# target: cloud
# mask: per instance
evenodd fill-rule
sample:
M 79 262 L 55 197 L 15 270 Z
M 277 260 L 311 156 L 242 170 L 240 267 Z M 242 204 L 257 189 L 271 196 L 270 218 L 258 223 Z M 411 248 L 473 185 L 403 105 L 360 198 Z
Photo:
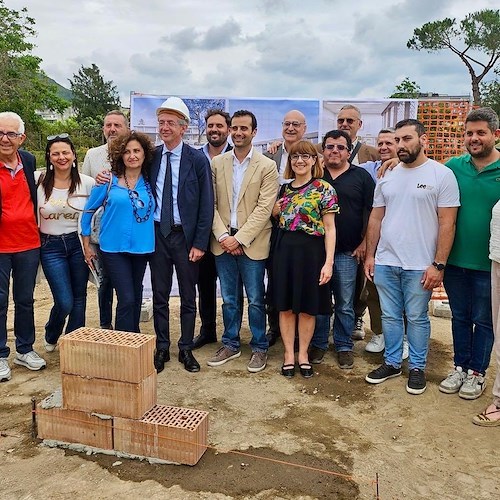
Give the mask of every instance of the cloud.
M 161 42 L 171 46 L 173 50 L 183 51 L 194 50 L 202 50 L 213 51 L 240 44 L 243 40 L 241 37 L 242 28 L 233 18 L 229 18 L 221 25 L 210 27 L 204 32 L 191 27 L 185 28 L 171 35 L 167 36 L 161 38 Z

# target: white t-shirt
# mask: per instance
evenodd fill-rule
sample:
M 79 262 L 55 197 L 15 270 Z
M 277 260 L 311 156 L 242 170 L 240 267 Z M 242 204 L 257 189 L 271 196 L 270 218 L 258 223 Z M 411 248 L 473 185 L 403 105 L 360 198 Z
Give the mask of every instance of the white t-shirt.
M 81 183 L 68 201 L 68 189 L 63 189 L 53 188 L 50 198 L 46 201 L 44 189 L 41 185 L 38 186 L 37 191 L 39 215 L 39 222 L 40 232 L 45 234 L 56 235 L 67 234 L 73 232 L 78 231 L 79 218 L 83 210 L 91 190 L 95 183 L 94 179 L 84 174 L 80 174 Z M 37 182 L 40 175 L 40 170 L 34 175 Z
M 373 207 L 385 207 L 385 215 L 382 221 L 380 237 L 375 257 L 375 264 L 399 267 L 405 270 L 424 270 L 434 261 L 439 228 L 437 208 L 460 206 L 458 183 L 451 169 L 433 160 L 429 159 L 419 167 L 411 168 L 405 167 L 400 163 L 376 184 Z
M 500 200 L 494 206 L 492 210 L 491 228 L 490 247 L 490 253 L 489 258 L 499 263 L 500 263 Z

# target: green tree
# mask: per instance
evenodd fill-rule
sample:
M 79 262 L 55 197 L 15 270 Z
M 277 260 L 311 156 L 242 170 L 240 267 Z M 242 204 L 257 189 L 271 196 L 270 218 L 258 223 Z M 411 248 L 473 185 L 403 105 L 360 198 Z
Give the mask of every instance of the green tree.
M 73 75 L 73 80 L 69 79 L 73 96 L 72 105 L 77 114 L 78 121 L 82 121 L 87 118 L 98 119 L 102 119 L 107 112 L 120 107 L 119 95 L 116 87 L 112 81 L 105 81 L 97 65 L 93 64 L 89 67 L 82 66 L 77 73 Z
M 56 87 L 48 82 L 44 73 L 40 68 L 41 59 L 31 54 L 34 44 L 29 40 L 36 36 L 35 25 L 35 20 L 29 16 L 26 7 L 18 11 L 5 7 L 4 0 L 0 0 L 0 109 L 13 111 L 19 114 L 25 122 L 28 133 L 28 144 L 32 133 L 40 128 L 41 120 L 36 114 L 36 110 L 48 109 L 62 112 L 70 103 L 58 97 Z
M 411 81 L 408 76 L 403 81 L 395 87 L 393 94 L 388 97 L 393 98 L 418 98 L 420 94 L 421 90 L 419 85 L 415 81 Z
M 469 14 L 459 22 L 455 19 L 447 18 L 437 21 L 429 22 L 414 30 L 413 36 L 407 43 L 408 49 L 423 50 L 431 52 L 447 49 L 457 55 L 466 66 L 471 80 L 474 104 L 481 105 L 481 99 L 480 84 L 489 71 L 495 68 L 500 56 L 500 10 L 487 9 Z
M 495 110 L 498 115 L 500 115 L 500 83 L 498 79 L 498 76 L 500 76 L 500 67 L 495 70 L 497 77 L 494 80 L 487 82 L 483 82 L 481 85 L 482 101 L 482 105 L 491 107 Z

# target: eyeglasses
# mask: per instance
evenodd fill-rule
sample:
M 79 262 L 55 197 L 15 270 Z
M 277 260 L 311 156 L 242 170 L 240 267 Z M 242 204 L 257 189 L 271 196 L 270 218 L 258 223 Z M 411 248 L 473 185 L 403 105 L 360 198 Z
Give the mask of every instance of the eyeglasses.
M 130 190 L 129 193 L 130 197 L 134 202 L 137 208 L 141 209 L 145 207 L 145 205 L 143 201 L 139 198 L 139 194 L 138 192 L 134 190 Z
M 304 161 L 306 161 L 314 157 L 316 157 L 315 156 L 308 154 L 294 154 L 290 156 L 291 160 L 291 161 L 295 162 L 299 160 L 299 158 L 303 160 Z
M 338 124 L 342 124 L 342 123 L 346 122 L 350 125 L 352 125 L 356 119 L 350 118 L 338 118 L 337 121 Z
M 284 128 L 287 128 L 291 126 L 294 128 L 297 128 L 304 124 L 306 122 L 292 121 L 283 121 L 282 124 Z
M 60 139 L 67 139 L 69 138 L 69 134 L 67 133 L 60 133 L 62 134 L 54 135 L 50 135 L 46 137 L 47 141 L 52 141 Z
M 167 126 L 170 128 L 175 128 L 182 125 L 183 123 L 180 121 L 177 122 L 172 120 L 164 121 L 165 120 L 161 120 L 158 122 L 158 126 L 160 127 Z
M 0 131 L 0 141 L 5 135 L 10 140 L 12 140 L 22 135 L 21 133 L 11 132 L 6 132 Z
M 330 150 L 334 150 L 336 147 L 339 152 L 347 149 L 347 146 L 340 144 L 327 144 L 326 146 L 325 144 L 325 149 Z

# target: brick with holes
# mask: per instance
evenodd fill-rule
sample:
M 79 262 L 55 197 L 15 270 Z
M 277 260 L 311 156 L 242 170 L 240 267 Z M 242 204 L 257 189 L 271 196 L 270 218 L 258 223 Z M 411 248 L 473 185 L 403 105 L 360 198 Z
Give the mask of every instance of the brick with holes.
M 36 408 L 38 437 L 41 439 L 45 439 L 71 443 L 78 443 L 102 449 L 113 450 L 113 422 L 112 417 L 108 417 L 104 415 L 94 415 L 87 412 L 64 409 L 61 404 L 61 393 L 59 389 L 39 403 Z
M 115 331 L 84 327 L 76 330 L 61 338 L 60 347 L 60 365 L 61 373 L 89 377 L 133 383 L 140 383 L 155 371 L 153 363 L 155 344 L 155 337 L 151 335 Z
M 189 465 L 195 465 L 200 459 L 207 448 L 208 432 L 208 412 L 204 411 L 161 405 L 156 405 L 139 420 L 134 420 L 122 418 L 114 418 L 113 428 L 114 450 Z

